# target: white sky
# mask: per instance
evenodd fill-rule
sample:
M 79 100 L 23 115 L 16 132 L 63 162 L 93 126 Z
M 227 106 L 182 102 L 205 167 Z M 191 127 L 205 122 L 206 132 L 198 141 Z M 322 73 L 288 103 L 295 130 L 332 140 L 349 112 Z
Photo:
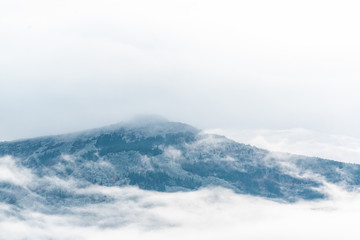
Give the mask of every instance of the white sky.
M 0 140 L 6 140 L 67 132 L 101 126 L 128 119 L 137 114 L 159 114 L 171 120 L 189 123 L 203 129 L 213 128 L 244 129 L 279 129 L 302 128 L 328 133 L 360 137 L 360 81 L 360 3 L 356 1 L 264 1 L 196 0 L 190 1 L 146 0 L 120 1 L 110 0 L 32 1 L 0 0 Z

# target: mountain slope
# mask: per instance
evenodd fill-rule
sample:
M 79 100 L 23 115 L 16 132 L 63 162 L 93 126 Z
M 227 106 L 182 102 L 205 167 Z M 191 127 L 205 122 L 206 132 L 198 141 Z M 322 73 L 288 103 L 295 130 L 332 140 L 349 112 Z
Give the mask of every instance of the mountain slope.
M 90 202 L 112 201 L 107 195 L 86 193 L 85 188 L 91 185 L 118 186 L 135 185 L 142 189 L 167 192 L 178 191 L 187 191 L 209 186 L 219 186 L 231 189 L 238 193 L 247 194 L 288 201 L 319 199 L 327 197 L 322 188 L 328 183 L 341 185 L 350 190 L 360 185 L 360 165 L 350 164 L 317 158 L 285 154 L 275 154 L 265 150 L 235 142 L 222 136 L 206 134 L 186 124 L 162 121 L 152 121 L 113 125 L 109 127 L 71 134 L 0 143 L 0 156 L 4 162 L 10 155 L 13 162 L 12 169 L 19 169 L 30 176 L 22 182 L 0 179 L 0 201 L 20 206 L 34 205 L 35 203 L 54 206 L 61 205 L 79 205 Z

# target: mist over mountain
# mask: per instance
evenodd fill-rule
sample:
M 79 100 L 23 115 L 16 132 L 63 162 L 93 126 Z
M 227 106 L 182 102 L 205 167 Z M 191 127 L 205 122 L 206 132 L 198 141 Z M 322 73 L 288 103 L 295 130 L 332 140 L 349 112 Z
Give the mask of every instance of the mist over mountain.
M 360 165 L 339 162 L 318 158 L 272 152 L 236 142 L 219 135 L 207 134 L 189 125 L 157 118 L 146 119 L 142 118 L 131 122 L 117 124 L 102 128 L 76 133 L 0 143 L 0 152 L 3 175 L 0 179 L 0 201 L 9 204 L 20 207 L 45 208 L 49 211 L 57 211 L 63 206 L 80 206 L 90 203 L 112 202 L 112 197 L 102 193 L 91 193 L 87 189 L 94 186 L 116 187 L 135 186 L 141 189 L 162 192 L 190 191 L 208 187 L 221 187 L 230 189 L 236 193 L 263 197 L 279 201 L 292 202 L 300 200 L 309 200 L 324 199 L 328 197 L 326 187 L 332 183 L 350 191 L 360 186 Z

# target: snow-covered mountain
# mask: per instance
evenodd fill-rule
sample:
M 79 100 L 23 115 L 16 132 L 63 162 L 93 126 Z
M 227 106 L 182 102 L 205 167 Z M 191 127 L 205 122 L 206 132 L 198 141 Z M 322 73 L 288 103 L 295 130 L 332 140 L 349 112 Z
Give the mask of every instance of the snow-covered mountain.
M 309 200 L 327 198 L 325 187 L 329 184 L 340 185 L 350 191 L 360 186 L 360 165 L 346 163 L 317 158 L 286 154 L 274 153 L 248 145 L 242 144 L 217 135 L 205 134 L 199 130 L 186 124 L 161 120 L 153 120 L 119 124 L 77 133 L 0 143 L 0 170 L 11 172 L 0 178 L 0 201 L 22 207 L 50 206 L 55 209 L 59 206 L 74 205 L 82 205 L 88 203 L 107 202 L 113 200 L 108 195 L 99 193 L 94 194 L 88 191 L 89 186 L 120 186 L 135 185 L 142 189 L 165 192 L 190 191 L 204 187 L 219 186 L 231 189 L 236 193 L 253 195 L 285 201 Z

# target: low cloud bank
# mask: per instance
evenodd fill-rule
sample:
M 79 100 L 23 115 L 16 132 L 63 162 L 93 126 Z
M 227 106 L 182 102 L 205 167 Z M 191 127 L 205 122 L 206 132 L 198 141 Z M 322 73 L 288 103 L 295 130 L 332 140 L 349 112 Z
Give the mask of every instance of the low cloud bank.
M 229 190 L 221 188 L 209 188 L 191 192 L 165 193 L 146 191 L 131 187 L 107 187 L 93 186 L 81 191 L 105 194 L 113 197 L 116 201 L 109 203 L 91 204 L 80 207 L 68 207 L 66 212 L 61 214 L 48 214 L 27 209 L 19 209 L 10 205 L 0 204 L 0 239 L 129 239 L 256 239 L 342 239 L 359 239 L 360 234 L 357 230 L 357 221 L 360 208 L 360 194 L 345 192 L 336 187 L 329 188 L 332 195 L 332 199 L 314 202 L 301 202 L 294 204 L 288 204 L 276 202 L 256 197 L 236 194 Z

